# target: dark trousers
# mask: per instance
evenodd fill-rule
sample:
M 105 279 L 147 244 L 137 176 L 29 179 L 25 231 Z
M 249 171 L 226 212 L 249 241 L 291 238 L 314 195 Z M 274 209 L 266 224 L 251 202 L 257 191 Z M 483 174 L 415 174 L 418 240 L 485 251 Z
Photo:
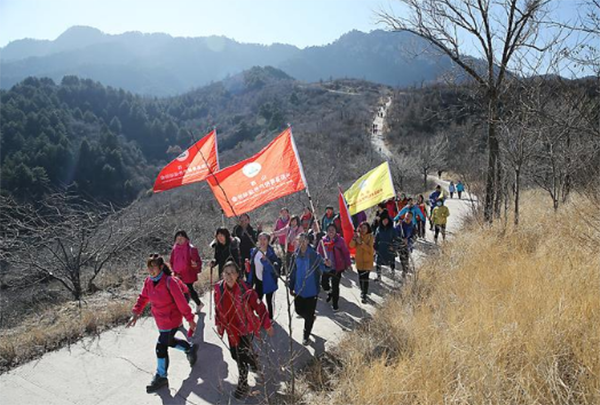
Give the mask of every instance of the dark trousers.
M 322 288 L 326 291 L 331 291 L 331 296 L 334 309 L 338 307 L 340 292 L 340 285 L 342 274 L 342 272 L 333 271 L 329 273 L 323 273 L 322 278 Z
M 190 348 L 190 344 L 186 341 L 175 338 L 175 335 L 180 328 L 176 328 L 165 331 L 160 331 L 155 351 L 156 351 L 157 361 L 157 374 L 163 377 L 166 377 L 169 364 L 168 348 L 171 347 L 184 351 L 188 351 Z
M 401 263 L 403 273 L 404 272 L 405 273 L 409 272 L 410 268 L 409 267 L 409 250 L 408 246 L 403 245 L 399 250 L 399 259 Z
M 370 271 L 368 271 L 358 270 L 359 285 L 361 290 L 361 294 L 362 298 L 366 298 L 368 294 L 369 282 L 369 275 Z
M 377 264 L 376 267 L 376 271 L 378 276 L 381 276 L 382 272 L 382 269 L 380 264 Z M 392 272 L 392 274 L 395 270 L 395 261 L 391 263 L 390 262 L 389 266 Z
M 294 300 L 295 306 L 295 310 L 298 315 L 304 319 L 304 333 L 303 335 L 304 339 L 308 339 L 311 333 L 314 324 L 315 318 L 315 314 L 317 303 L 318 296 L 306 298 L 300 296 L 296 296 Z
M 267 293 L 266 296 L 267 306 L 270 318 L 272 320 L 274 316 L 273 301 L 273 294 L 275 293 Z M 265 294 L 263 292 L 263 282 L 257 278 L 255 280 L 255 289 L 259 298 L 259 300 L 263 300 L 262 299 Z
M 253 335 L 249 335 L 241 336 L 237 346 L 230 346 L 230 352 L 233 359 L 237 362 L 239 376 L 238 385 L 248 385 L 248 372 L 250 367 L 257 370 L 258 366 L 257 358 L 252 345 L 253 339 Z
M 451 192 L 449 193 L 450 195 L 451 200 L 453 198 L 454 192 Z
M 458 191 L 457 194 L 458 194 L 458 198 L 461 199 L 462 195 L 462 191 Z
M 443 238 L 445 241 L 446 233 L 446 226 L 445 224 L 443 225 L 435 225 L 434 239 L 437 241 L 438 237 L 441 231 L 441 233 Z
M 194 283 L 185 283 L 189 290 L 191 297 L 191 299 L 197 304 L 195 305 L 200 305 L 201 303 L 201 301 L 198 294 L 194 288 Z
M 417 233 L 419 237 L 424 238 L 425 236 L 425 231 L 426 233 L 425 226 L 426 228 L 425 220 L 418 220 L 417 223 Z

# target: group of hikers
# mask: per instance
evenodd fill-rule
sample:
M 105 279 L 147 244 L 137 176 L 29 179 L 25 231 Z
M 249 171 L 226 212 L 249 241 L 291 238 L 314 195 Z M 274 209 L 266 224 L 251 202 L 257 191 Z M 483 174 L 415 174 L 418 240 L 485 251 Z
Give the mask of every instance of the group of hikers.
M 351 217 L 355 232 L 348 243 L 342 236 L 342 220 L 332 206 L 328 206 L 320 220 L 316 219 L 311 209 L 306 206 L 301 215 L 292 215 L 287 208 L 282 208 L 271 233 L 265 232 L 259 224 L 256 229 L 250 224 L 250 216 L 244 213 L 238 217 L 238 224 L 230 231 L 225 227 L 218 228 L 211 246 L 215 253 L 209 264 L 211 271 L 217 267 L 218 281 L 212 285 L 215 307 L 215 322 L 218 333 L 222 338 L 226 332 L 230 352 L 238 367 L 239 377 L 234 396 L 239 399 L 249 394 L 248 373 L 259 369 L 257 355 L 253 347 L 254 337 L 260 337 L 261 327 L 272 337 L 274 333 L 274 295 L 282 281 L 293 298 L 295 311 L 304 321 L 302 345 L 309 345 L 321 288 L 327 292 L 325 301 L 331 304 L 333 312 L 339 311 L 340 285 L 343 274 L 352 268 L 353 262 L 350 251 L 354 250 L 354 263 L 357 271 L 362 304 L 368 303 L 370 273 L 376 269 L 376 282 L 381 281 L 383 265 L 389 267 L 394 279 L 396 256 L 400 259 L 402 279 L 411 273 L 410 256 L 416 239 L 425 238 L 428 219 L 436 242 L 440 233 L 444 239 L 449 210 L 444 204 L 445 195 L 438 185 L 426 202 L 421 194 L 415 199 L 402 194 L 378 205 L 373 220 L 369 223 L 366 212 L 359 212 Z M 202 268 L 202 258 L 184 230 L 177 231 L 168 262 L 158 254 L 149 255 L 146 264 L 148 275 L 133 310 L 133 315 L 127 326 L 134 326 L 148 303 L 159 330 L 159 336 L 156 345 L 157 367 L 155 376 L 146 388 L 149 394 L 168 384 L 167 371 L 169 364 L 168 348 L 172 347 L 185 352 L 191 367 L 196 363 L 198 346 L 191 341 L 196 327 L 190 301 L 194 301 L 197 315 L 205 307 L 194 287 Z M 182 322 L 184 317 L 190 327 L 185 329 Z M 175 337 L 179 331 L 184 339 Z

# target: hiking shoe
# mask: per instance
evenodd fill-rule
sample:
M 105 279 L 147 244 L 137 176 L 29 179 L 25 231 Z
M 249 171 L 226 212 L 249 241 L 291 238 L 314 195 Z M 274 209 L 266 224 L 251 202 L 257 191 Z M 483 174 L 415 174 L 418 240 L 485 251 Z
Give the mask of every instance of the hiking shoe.
M 311 345 L 310 344 L 310 342 L 309 338 L 304 338 L 302 342 L 302 345 L 307 346 Z
M 186 356 L 188 360 L 191 367 L 193 367 L 197 360 L 197 357 L 198 345 L 194 344 L 192 344 L 190 348 L 186 352 Z
M 235 391 L 234 392 L 234 396 L 236 399 L 240 399 L 244 398 L 248 395 L 249 391 L 249 386 L 246 384 L 238 384 L 238 385 Z
M 338 312 L 339 310 L 339 306 L 333 306 L 333 310 L 334 312 Z
M 363 304 L 367 304 L 368 302 L 366 297 L 362 297 L 361 302 Z
M 146 389 L 147 393 L 151 393 L 155 392 L 162 387 L 168 385 L 168 379 L 165 377 L 159 376 L 157 373 L 153 378 L 150 384 L 146 386 Z

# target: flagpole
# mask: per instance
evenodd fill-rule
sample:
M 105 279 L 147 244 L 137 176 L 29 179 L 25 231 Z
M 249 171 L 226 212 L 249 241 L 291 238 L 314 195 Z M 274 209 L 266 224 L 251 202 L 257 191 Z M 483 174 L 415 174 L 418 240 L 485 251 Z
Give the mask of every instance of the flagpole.
M 315 221 L 317 225 L 317 231 L 322 233 L 320 222 L 316 216 L 317 215 L 316 211 L 306 178 L 301 160 L 299 156 L 292 130 L 292 126 L 288 123 L 288 127 L 290 131 L 290 135 L 293 149 L 296 159 L 298 163 L 302 179 L 305 186 L 305 192 L 308 198 L 310 207 L 315 217 Z M 323 240 L 321 238 L 321 246 L 323 250 L 323 254 L 326 255 L 326 252 Z

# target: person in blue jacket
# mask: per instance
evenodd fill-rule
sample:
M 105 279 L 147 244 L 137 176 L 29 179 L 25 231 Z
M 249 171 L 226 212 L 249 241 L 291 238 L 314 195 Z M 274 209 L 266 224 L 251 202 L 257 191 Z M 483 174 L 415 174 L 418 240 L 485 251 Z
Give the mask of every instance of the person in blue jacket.
M 464 187 L 464 183 L 463 185 L 462 181 L 458 181 L 457 186 L 456 184 L 456 189 L 458 196 L 459 199 L 462 199 L 462 193 L 463 193 L 465 188 Z
M 260 301 L 265 295 L 270 319 L 272 320 L 274 315 L 273 302 L 273 296 L 278 287 L 278 277 L 281 266 L 281 261 L 275 252 L 273 248 L 269 245 L 270 237 L 269 233 L 261 232 L 258 237 L 258 246 L 252 249 L 250 255 L 250 270 L 247 281 L 248 285 L 256 291 Z
M 321 276 L 325 269 L 324 263 L 321 257 L 310 244 L 307 233 L 301 233 L 298 237 L 299 246 L 292 258 L 291 272 L 289 280 L 289 287 L 291 295 L 294 296 L 295 312 L 305 320 L 304 327 L 303 340 L 302 344 L 306 346 L 310 343 L 309 339 L 315 320 L 315 315 L 318 297 L 320 290 L 320 284 Z
M 414 200 L 411 198 L 409 198 L 406 205 L 398 214 L 394 219 L 395 224 L 400 222 L 406 215 L 409 211 L 412 214 L 411 219 L 412 217 L 412 222 L 415 227 L 417 226 L 417 219 L 418 217 L 421 221 L 425 221 L 425 218 L 422 213 L 419 207 L 414 204 Z

